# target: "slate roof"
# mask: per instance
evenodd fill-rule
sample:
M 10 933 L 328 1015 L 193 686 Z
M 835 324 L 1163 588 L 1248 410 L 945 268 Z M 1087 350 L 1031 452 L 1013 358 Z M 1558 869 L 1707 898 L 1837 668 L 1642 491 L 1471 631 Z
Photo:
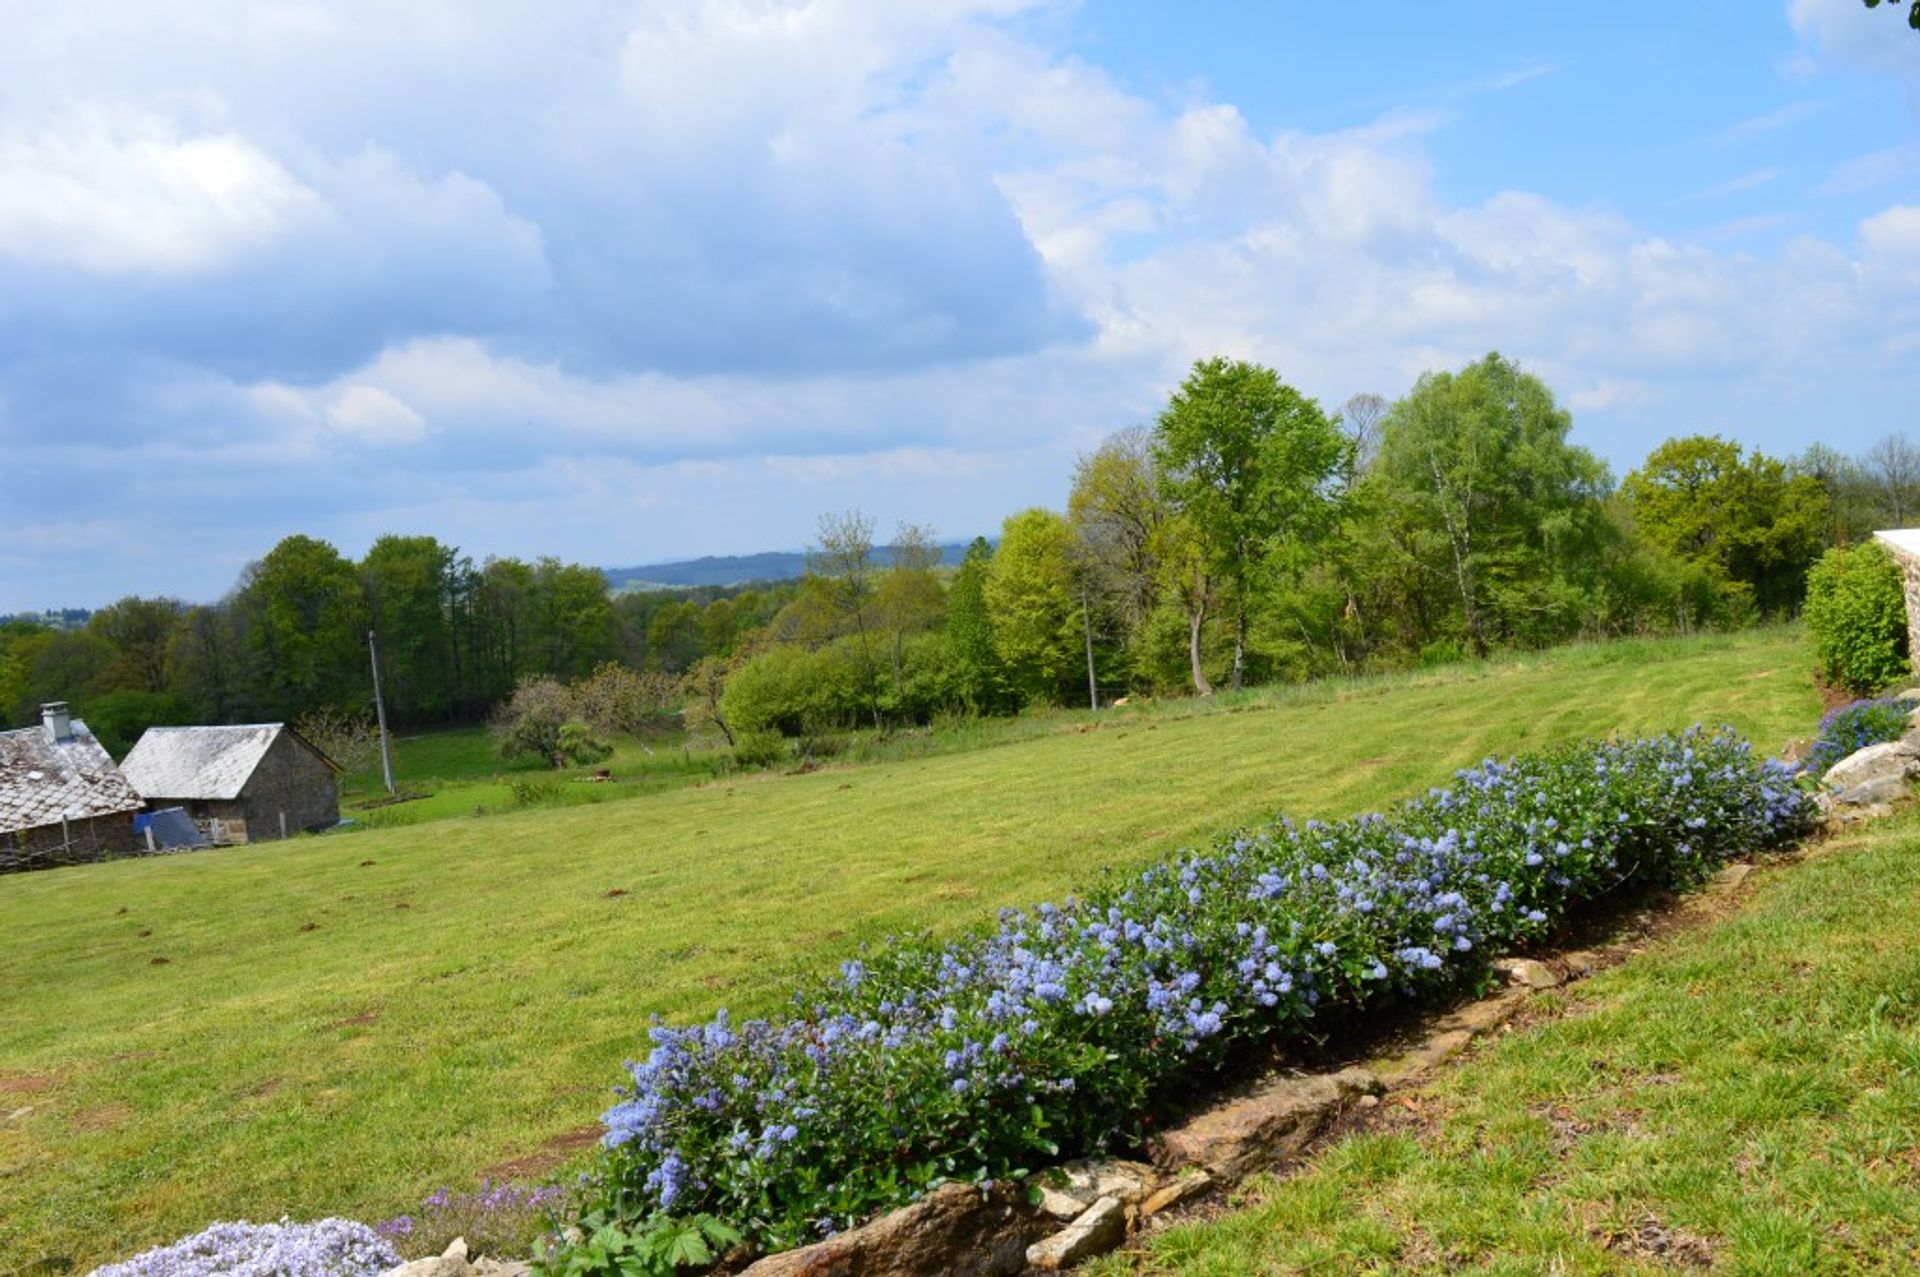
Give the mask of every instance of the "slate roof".
M 71 720 L 72 740 L 58 743 L 45 725 L 0 733 L 0 834 L 59 823 L 62 818 L 85 819 L 138 810 L 143 800 L 81 721 Z
M 284 723 L 222 726 L 149 727 L 122 763 L 122 770 L 135 790 L 153 800 L 235 800 L 275 740 L 284 732 L 336 770 L 338 766 Z

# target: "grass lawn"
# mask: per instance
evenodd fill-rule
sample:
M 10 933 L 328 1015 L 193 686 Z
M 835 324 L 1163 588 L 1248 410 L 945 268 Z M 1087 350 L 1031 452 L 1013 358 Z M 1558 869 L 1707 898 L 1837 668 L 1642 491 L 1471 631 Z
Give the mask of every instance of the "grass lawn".
M 1304 816 L 1344 814 L 1416 790 L 1481 757 L 1577 736 L 1727 721 L 1770 749 L 1809 729 L 1820 711 L 1798 631 L 1610 645 L 1397 679 L 1247 694 L 1211 705 L 1167 704 L 1067 728 L 1023 729 L 995 748 L 667 789 L 627 802 L 572 806 L 0 878 L 0 1119 L 0 1155 L 0 1254 L 27 1271 L 66 1272 L 195 1230 L 214 1218 L 347 1215 L 378 1221 L 440 1185 L 549 1167 L 592 1134 L 622 1059 L 643 1050 L 646 1017 L 774 1010 L 797 969 L 826 969 L 863 939 L 917 926 L 948 928 L 988 918 L 998 906 L 1058 895 L 1095 873 L 1281 810 Z
M 684 751 L 679 737 L 647 742 L 626 738 L 614 743 L 614 755 L 599 765 L 554 771 L 535 758 L 501 759 L 491 733 L 482 726 L 397 735 L 391 742 L 396 786 L 406 801 L 387 801 L 377 759 L 343 779 L 341 815 L 361 828 L 384 829 L 456 817 L 496 815 L 529 806 L 515 793 L 516 786 L 534 786 L 536 806 L 549 807 L 611 801 L 637 797 L 709 778 L 715 773 L 711 754 Z M 597 767 L 613 774 L 613 783 L 595 783 L 591 778 Z
M 1910 816 L 1752 877 L 1752 898 L 1730 919 L 1668 937 L 1625 965 L 1558 993 L 1545 1009 L 1548 1019 L 1503 1039 L 1372 1125 L 1323 1151 L 1296 1177 L 1249 1184 L 1240 1209 L 1212 1222 L 1183 1225 L 1156 1237 L 1144 1253 L 1111 1256 L 1093 1268 L 1094 1277 L 1148 1274 L 1618 1274 L 1708 1270 L 1736 1274 L 1912 1273 L 1920 1270 L 1920 952 L 1912 942 L 1920 919 L 1920 820 Z

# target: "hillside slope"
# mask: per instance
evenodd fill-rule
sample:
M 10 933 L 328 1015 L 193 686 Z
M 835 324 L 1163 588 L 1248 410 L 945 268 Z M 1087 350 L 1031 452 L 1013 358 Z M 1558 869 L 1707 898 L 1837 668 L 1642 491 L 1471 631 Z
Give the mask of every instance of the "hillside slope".
M 622 802 L 0 878 L 0 1111 L 32 1106 L 20 1120 L 0 1123 L 0 1252 L 55 1273 L 197 1229 L 211 1218 L 397 1214 L 439 1184 L 534 1170 L 590 1137 L 622 1059 L 644 1050 L 646 1018 L 774 1008 L 796 969 L 824 969 L 866 938 L 912 927 L 966 925 L 1002 905 L 1058 895 L 1093 873 L 1280 811 L 1323 816 L 1379 805 L 1481 757 L 1576 736 L 1726 721 L 1771 749 L 1810 726 L 1819 711 L 1797 632 L 1586 648 L 1377 687 L 1310 689 L 1194 714 L 1116 715 L 1093 729 L 923 760 L 718 783 Z

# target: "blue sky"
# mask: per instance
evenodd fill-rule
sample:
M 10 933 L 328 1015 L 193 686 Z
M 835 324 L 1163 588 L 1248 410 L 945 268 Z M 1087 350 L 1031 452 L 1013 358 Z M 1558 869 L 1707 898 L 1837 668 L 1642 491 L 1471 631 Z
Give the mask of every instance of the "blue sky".
M 357 555 L 381 532 L 433 533 L 478 555 L 551 553 L 604 565 L 804 544 L 822 511 L 853 508 L 967 537 L 1026 504 L 1062 504 L 1073 458 L 1114 429 L 1150 419 L 1192 358 L 1219 353 L 1263 360 L 1331 407 L 1362 390 L 1396 397 L 1422 372 L 1502 350 L 1545 378 L 1574 413 L 1576 436 L 1623 473 L 1667 435 L 1710 430 L 1783 454 L 1817 440 L 1854 452 L 1912 422 L 1920 387 L 1920 41 L 1897 11 L 1841 0 L 1691 4 L 1175 5 L 1026 0 L 415 3 L 79 0 L 43 7 L 0 3 L 0 610 L 101 603 L 128 592 L 215 598 L 282 534 L 305 530 Z

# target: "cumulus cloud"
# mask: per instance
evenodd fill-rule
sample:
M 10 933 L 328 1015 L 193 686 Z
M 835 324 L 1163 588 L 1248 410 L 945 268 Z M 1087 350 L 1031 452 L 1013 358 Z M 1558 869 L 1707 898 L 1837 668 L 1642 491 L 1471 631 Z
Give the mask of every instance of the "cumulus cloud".
M 182 136 L 167 121 L 151 116 L 114 117 L 104 112 L 87 112 L 36 134 L 18 126 L 0 128 L 0 255 L 100 274 L 143 273 L 173 274 L 214 270 L 271 244 L 295 224 L 317 218 L 323 202 L 275 160 L 245 138 L 229 133 Z

